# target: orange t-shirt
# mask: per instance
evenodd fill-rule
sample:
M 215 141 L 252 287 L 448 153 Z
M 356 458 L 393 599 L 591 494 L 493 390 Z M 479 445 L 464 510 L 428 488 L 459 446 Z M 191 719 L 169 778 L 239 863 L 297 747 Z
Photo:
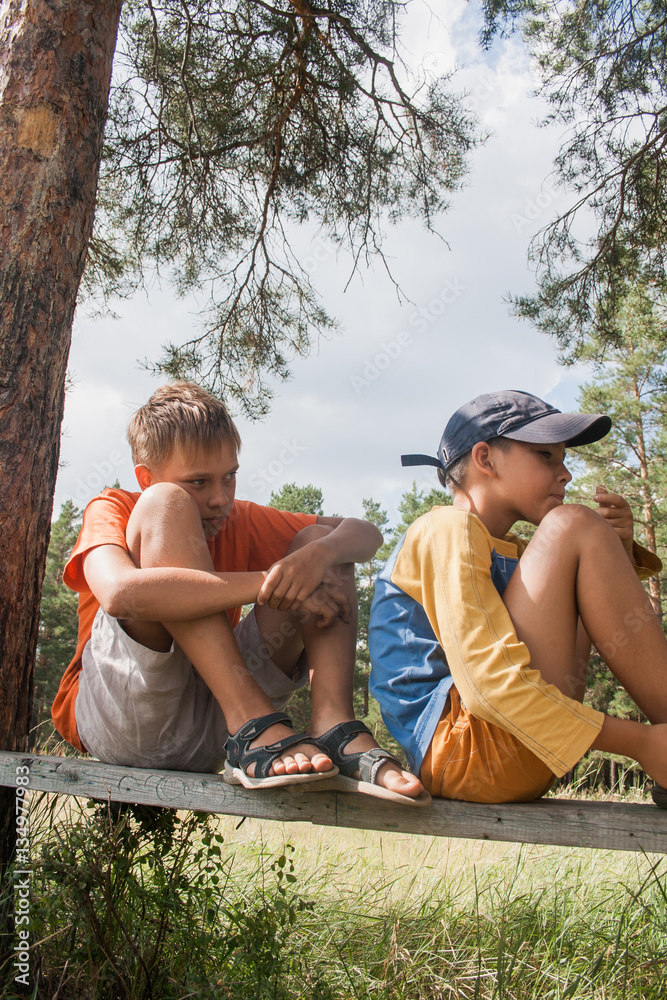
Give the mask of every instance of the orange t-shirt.
M 89 503 L 84 513 L 82 528 L 63 575 L 65 584 L 79 594 L 79 623 L 77 649 L 74 657 L 63 676 L 52 709 L 53 723 L 60 734 L 78 750 L 85 750 L 78 736 L 75 717 L 75 708 L 83 650 L 91 635 L 93 622 L 100 605 L 87 584 L 83 570 L 83 558 L 92 548 L 107 544 L 118 545 L 127 550 L 126 530 L 130 515 L 141 494 L 109 488 Z M 236 500 L 229 516 L 218 534 L 208 544 L 216 571 L 239 572 L 253 572 L 267 569 L 285 554 L 293 538 L 301 529 L 317 520 L 316 515 L 287 512 L 245 501 Z M 226 610 L 233 627 L 241 619 L 241 606 Z

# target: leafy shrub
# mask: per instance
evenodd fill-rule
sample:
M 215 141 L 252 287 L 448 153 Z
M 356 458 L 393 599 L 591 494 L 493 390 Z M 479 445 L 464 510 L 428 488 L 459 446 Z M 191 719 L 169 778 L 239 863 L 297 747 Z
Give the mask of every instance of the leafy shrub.
M 223 853 L 224 838 L 214 829 L 214 816 L 141 806 L 89 803 L 83 810 L 56 814 L 57 801 L 50 806 L 46 832 L 41 835 L 31 879 L 31 936 L 33 940 L 35 998 L 78 1000 L 170 1000 L 187 996 L 228 998 L 232 996 L 279 997 L 281 975 L 292 963 L 291 936 L 300 914 L 311 907 L 297 894 L 291 846 L 286 847 L 274 861 L 260 855 L 249 878 L 242 881 L 233 873 L 234 851 Z

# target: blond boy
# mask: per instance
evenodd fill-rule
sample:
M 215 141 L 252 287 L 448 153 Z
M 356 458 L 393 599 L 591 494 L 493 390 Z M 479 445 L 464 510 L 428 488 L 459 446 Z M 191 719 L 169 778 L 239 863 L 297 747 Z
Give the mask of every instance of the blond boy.
M 352 687 L 356 634 L 353 562 L 371 558 L 382 539 L 369 522 L 279 511 L 235 498 L 240 437 L 222 402 L 191 382 L 174 382 L 161 387 L 133 417 L 128 433 L 141 493 L 109 488 L 87 506 L 80 535 L 65 570 L 64 581 L 79 593 L 79 642 L 75 658 L 63 678 L 53 709 L 55 726 L 69 742 L 103 760 L 126 765 L 212 771 L 224 766 L 227 780 L 251 788 L 334 779 L 349 787 L 411 803 L 429 800 L 419 781 L 379 747 L 364 725 L 353 720 Z M 282 707 L 309 678 L 312 690 L 312 714 L 307 734 L 295 734 Z M 241 621 L 241 607 L 250 603 L 255 609 Z

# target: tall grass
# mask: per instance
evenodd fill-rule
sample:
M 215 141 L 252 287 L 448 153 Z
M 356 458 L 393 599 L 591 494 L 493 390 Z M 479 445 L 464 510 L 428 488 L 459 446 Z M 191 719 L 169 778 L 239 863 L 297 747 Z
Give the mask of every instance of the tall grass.
M 82 808 L 44 796 L 33 810 L 33 873 L 31 887 L 33 996 L 53 1000 L 183 1000 L 187 997 L 316 1000 L 450 1000 L 529 1000 L 667 999 L 667 866 L 661 857 L 594 851 L 493 844 L 270 823 L 199 817 L 150 810 L 110 812 L 106 807 Z M 25 995 L 9 982 L 1 996 Z

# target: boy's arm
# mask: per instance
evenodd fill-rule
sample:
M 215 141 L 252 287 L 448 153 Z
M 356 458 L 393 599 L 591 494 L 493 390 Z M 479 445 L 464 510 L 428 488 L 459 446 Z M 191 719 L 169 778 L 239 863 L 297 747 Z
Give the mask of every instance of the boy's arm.
M 319 516 L 316 523 L 332 527 L 333 531 L 323 539 L 334 551 L 336 555 L 333 565 L 348 563 L 366 562 L 372 558 L 377 550 L 383 543 L 384 539 L 382 534 L 377 527 L 370 522 L 362 519 L 353 518 L 325 517 Z
M 635 541 L 632 509 L 623 496 L 608 492 L 604 485 L 597 485 L 594 499 L 598 504 L 598 512 L 614 529 L 621 540 L 631 562 L 635 567 L 640 579 L 645 580 L 660 572 L 662 568 L 662 563 L 658 556 Z
M 349 621 L 350 611 L 347 599 L 336 578 L 333 567 L 370 560 L 384 540 L 381 532 L 370 522 L 354 518 L 317 517 L 317 523 L 334 529 L 323 537 L 315 539 L 276 562 L 270 569 L 258 595 L 258 603 L 282 610 L 299 607 L 317 587 L 323 586 L 341 606 L 343 618 Z
M 105 611 L 114 618 L 153 621 L 179 621 L 196 619 L 256 601 L 260 589 L 267 575 L 267 571 L 224 573 L 174 567 L 137 568 L 128 552 L 120 546 L 104 544 L 91 549 L 84 557 L 83 570 L 90 589 Z M 318 592 L 315 598 L 315 606 L 309 608 L 330 622 L 339 615 L 339 607 L 328 595 Z
M 633 545 L 634 532 L 632 511 L 627 501 L 621 495 L 608 492 L 604 485 L 598 485 L 595 492 L 594 499 L 598 506 L 598 513 L 604 518 L 616 532 L 621 540 L 631 562 L 635 564 Z

